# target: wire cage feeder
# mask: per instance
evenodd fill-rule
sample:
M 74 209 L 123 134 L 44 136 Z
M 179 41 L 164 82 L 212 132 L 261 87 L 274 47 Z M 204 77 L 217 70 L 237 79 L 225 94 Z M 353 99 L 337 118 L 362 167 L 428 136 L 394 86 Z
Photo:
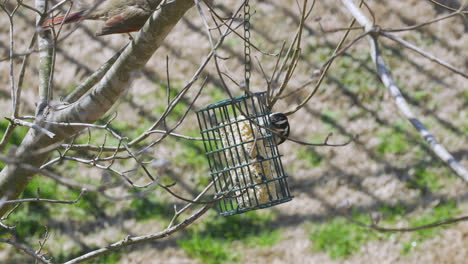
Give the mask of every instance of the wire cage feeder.
M 220 214 L 227 216 L 246 212 L 252 210 L 269 207 L 286 202 L 292 199 L 278 149 L 274 139 L 275 135 L 268 129 L 270 122 L 270 112 L 266 103 L 266 92 L 259 92 L 217 102 L 197 111 L 197 115 L 201 133 L 217 197 L 224 196 L 219 202 Z

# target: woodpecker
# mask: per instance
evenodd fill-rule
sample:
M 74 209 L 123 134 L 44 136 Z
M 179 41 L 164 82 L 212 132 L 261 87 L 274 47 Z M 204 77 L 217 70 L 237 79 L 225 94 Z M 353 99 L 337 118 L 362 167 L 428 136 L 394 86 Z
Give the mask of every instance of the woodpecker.
M 274 138 L 277 145 L 279 145 L 283 143 L 289 135 L 290 131 L 290 128 L 287 116 L 285 114 L 278 112 L 274 112 L 269 115 L 270 121 L 271 122 L 269 128 L 275 133 Z

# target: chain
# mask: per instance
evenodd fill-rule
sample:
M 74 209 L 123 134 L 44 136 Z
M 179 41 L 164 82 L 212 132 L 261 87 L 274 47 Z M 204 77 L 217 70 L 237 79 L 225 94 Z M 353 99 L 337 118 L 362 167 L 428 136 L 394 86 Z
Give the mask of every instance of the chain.
M 244 71 L 245 83 L 246 91 L 249 92 L 250 90 L 251 65 L 251 58 L 250 53 L 251 55 L 250 44 L 250 29 L 251 25 L 250 20 L 251 15 L 250 14 L 250 9 L 249 0 L 245 0 L 244 11 L 244 54 L 245 58 L 244 65 Z

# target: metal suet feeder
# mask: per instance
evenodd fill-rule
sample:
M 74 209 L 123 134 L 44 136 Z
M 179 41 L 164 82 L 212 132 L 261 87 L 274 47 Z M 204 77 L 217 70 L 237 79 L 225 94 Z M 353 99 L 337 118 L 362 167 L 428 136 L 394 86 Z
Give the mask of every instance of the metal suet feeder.
M 267 129 L 270 125 L 270 112 L 266 103 L 267 96 L 266 91 L 224 100 L 210 105 L 197 111 L 197 115 L 209 165 L 217 196 L 225 197 L 219 201 L 219 207 L 221 214 L 227 216 L 246 212 L 252 210 L 269 207 L 286 202 L 292 199 L 276 142 L 274 133 Z

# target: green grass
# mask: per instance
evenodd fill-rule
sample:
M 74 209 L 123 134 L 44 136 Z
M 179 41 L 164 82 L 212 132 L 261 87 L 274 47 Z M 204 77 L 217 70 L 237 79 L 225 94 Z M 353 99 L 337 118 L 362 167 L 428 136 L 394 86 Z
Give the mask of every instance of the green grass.
M 413 45 L 420 47 L 423 49 L 425 48 L 423 47 L 428 47 L 432 46 L 436 44 L 436 39 L 434 38 L 428 37 L 423 34 L 424 33 L 419 32 L 415 32 L 415 34 L 412 34 L 404 37 L 404 39 L 412 43 L 413 43 Z
M 169 121 L 175 122 L 176 121 L 183 116 L 183 115 L 187 110 L 188 104 L 184 103 L 184 101 L 180 101 L 172 110 L 168 115 L 166 120 Z M 155 112 L 159 114 L 157 115 L 161 115 L 166 110 L 167 106 L 167 104 L 162 103 L 155 106 Z
M 462 131 L 467 134 L 468 134 L 468 122 L 466 121 L 464 122 L 462 122 L 461 127 L 462 127 Z M 464 116 L 464 120 L 468 120 L 468 111 L 467 111 Z M 467 98 L 467 103 L 466 103 L 468 106 L 468 100 Z
M 396 154 L 402 154 L 406 153 L 409 149 L 409 143 L 404 133 L 400 132 L 392 131 L 388 130 L 385 132 L 380 134 L 380 143 L 377 148 L 378 153 L 382 155 L 387 154 L 385 153 Z
M 121 250 L 110 252 L 112 253 L 105 254 L 97 257 L 83 263 L 92 264 L 117 264 L 122 262 L 120 260 L 122 256 L 127 250 L 125 249 L 121 249 Z M 79 251 L 81 250 L 77 247 L 76 247 L 64 252 L 60 252 L 54 259 L 55 262 L 59 263 L 63 263 L 76 257 L 80 256 L 85 252 Z
M 237 38 L 228 38 L 223 42 L 225 43 L 223 43 L 225 47 L 228 47 L 232 49 L 240 46 L 243 45 L 241 40 Z
M 266 248 L 271 247 L 278 243 L 281 239 L 281 231 L 276 229 L 271 231 L 261 232 L 258 234 L 254 236 L 247 236 L 244 240 L 246 244 L 252 247 L 256 247 Z
M 442 203 L 437 206 L 430 212 L 423 215 L 424 216 L 417 217 L 409 221 L 409 225 L 413 227 L 421 226 L 438 222 L 450 219 L 454 217 L 461 212 L 457 206 L 455 201 L 451 200 Z M 417 231 L 412 234 L 410 241 L 404 242 L 402 246 L 402 253 L 407 254 L 409 253 L 425 240 L 430 239 L 436 236 L 441 230 L 448 226 L 442 226 L 440 227 L 423 229 Z
M 34 204 L 27 204 L 23 205 L 17 209 L 15 211 L 5 222 L 9 225 L 15 225 L 16 229 L 13 233 L 18 242 L 24 242 L 32 237 L 38 237 L 42 235 L 46 232 L 46 223 L 44 219 L 50 214 L 50 210 L 46 207 L 39 203 Z M 8 237 L 11 235 L 5 230 L 0 228 L 0 237 Z
M 436 172 L 434 168 L 422 167 L 420 168 L 416 168 L 415 171 L 414 175 L 410 181 L 407 185 L 410 188 L 415 188 L 419 189 L 428 190 L 432 192 L 435 192 L 442 189 L 443 185 L 438 178 L 442 177 Z
M 22 198 L 33 198 L 37 197 L 38 192 L 40 193 L 40 197 L 42 198 L 51 199 L 56 199 L 59 186 L 57 182 L 54 181 L 47 178 L 41 177 L 34 177 L 28 185 L 22 195 Z
M 359 251 L 362 246 L 369 241 L 377 239 L 379 236 L 373 231 L 354 224 L 342 217 L 337 217 L 325 223 L 314 227 L 309 237 L 313 244 L 312 250 L 317 251 L 322 251 L 328 253 L 330 257 L 335 259 L 347 257 Z M 363 217 L 356 216 L 359 220 Z
M 352 56 L 346 54 L 336 59 L 332 66 L 333 78 L 341 84 L 343 85 L 343 89 L 359 98 L 360 102 L 370 102 L 371 100 L 375 100 L 376 93 L 380 93 L 379 80 L 364 66 L 366 65 L 372 70 L 373 66 L 369 57 L 368 53 L 362 52 L 354 52 Z M 329 59 L 333 52 L 333 50 L 329 47 L 319 47 L 313 53 L 313 61 L 317 61 L 318 64 L 322 64 Z
M 222 238 L 233 241 L 246 239 L 252 236 L 256 236 L 262 233 L 271 231 L 270 226 L 274 219 L 274 215 L 263 213 L 257 213 L 256 211 L 252 211 L 246 213 L 229 217 L 223 217 L 216 215 L 211 221 L 207 221 L 203 234 L 208 236 Z
M 92 260 L 90 263 L 101 264 L 113 264 L 120 263 L 121 254 L 123 254 L 119 251 L 118 251 L 107 254 L 100 256 L 97 258 Z
M 431 93 L 425 90 L 421 90 L 419 91 L 415 91 L 411 93 L 411 95 L 413 98 L 419 102 L 426 102 L 430 100 L 431 98 Z
M 326 109 L 324 110 L 323 110 L 320 117 L 322 121 L 328 123 L 332 123 L 336 122 L 336 121 L 339 117 L 338 113 L 330 109 Z
M 217 87 L 214 87 L 212 86 L 207 89 L 208 93 L 210 96 L 213 102 L 217 102 L 228 98 L 229 97 L 221 88 Z
M 151 103 L 158 102 L 152 111 L 159 116 L 165 111 L 168 106 L 167 103 L 167 95 L 166 91 L 167 87 L 166 85 L 159 85 L 160 92 L 156 93 L 154 97 L 145 97 L 151 99 Z M 175 121 L 179 119 L 187 110 L 188 105 L 193 98 L 186 95 L 172 110 L 167 117 L 166 121 Z M 171 100 L 174 99 L 178 92 L 183 89 L 182 83 L 177 83 L 173 82 L 171 85 Z M 186 99 L 187 101 L 183 100 Z
M 377 239 L 389 239 L 393 236 L 388 233 L 381 233 L 357 225 L 342 217 L 337 217 L 321 224 L 312 224 L 311 231 L 309 237 L 313 244 L 312 250 L 326 252 L 333 259 L 346 258 L 358 252 L 364 244 Z M 429 212 L 415 217 L 408 221 L 408 226 L 415 227 L 429 224 L 449 219 L 455 217 L 460 211 L 454 201 L 448 201 L 442 203 Z M 377 210 L 384 216 L 379 225 L 389 227 L 394 226 L 404 216 L 408 213 L 408 209 L 402 204 L 399 203 L 395 205 L 386 205 L 382 206 Z M 411 234 L 411 239 L 402 241 L 402 254 L 407 254 L 425 240 L 432 238 L 439 233 L 442 227 L 436 227 L 417 231 Z M 367 223 L 370 222 L 368 214 L 354 214 L 353 218 L 361 222 Z
M 333 110 L 329 109 L 325 109 L 321 112 L 320 117 L 321 121 L 323 122 L 325 126 L 325 130 L 330 131 L 335 131 L 336 129 L 336 127 L 335 126 L 338 121 L 340 117 L 340 114 L 337 112 Z M 323 141 L 325 139 L 321 138 L 319 142 Z
M 14 145 L 19 145 L 26 134 L 28 130 L 28 128 L 20 126 L 16 126 L 14 131 L 9 141 L 9 146 Z M 2 120 L 0 120 L 0 138 L 3 138 L 3 136 L 6 130 L 9 123 L 9 121 L 4 119 Z
M 135 138 L 136 137 L 146 131 L 147 129 L 151 124 L 147 119 L 140 117 L 137 118 L 139 119 L 134 122 L 128 122 L 124 120 L 125 121 L 119 122 L 115 122 L 115 121 L 110 124 L 110 128 L 117 132 L 120 136 L 127 137 L 131 139 Z M 118 144 L 118 141 L 115 139 L 116 142 L 108 142 L 111 143 Z M 110 135 L 108 135 L 108 139 L 110 139 Z
M 28 128 L 20 126 L 16 126 L 14 130 L 12 135 L 9 140 L 9 142 L 6 146 L 3 152 L 3 154 L 7 154 L 12 146 L 19 146 L 21 143 L 28 130 Z M 0 120 L 0 141 L 2 140 L 5 132 L 8 126 L 9 122 L 8 120 L 4 119 Z M 4 163 L 0 161 L 0 171 L 5 167 Z
M 242 256 L 237 253 L 232 251 L 231 246 L 232 242 L 238 241 L 239 243 L 249 247 L 270 247 L 277 243 L 281 238 L 281 231 L 272 229 L 272 222 L 275 218 L 270 214 L 258 213 L 253 211 L 242 214 L 229 217 L 222 217 L 218 215 L 212 215 L 205 221 L 205 225 L 195 227 L 195 230 L 189 233 L 182 239 L 177 242 L 184 251 L 192 257 L 201 259 L 205 263 L 222 263 L 236 261 L 242 261 Z
M 191 235 L 190 239 L 186 239 L 178 242 L 179 246 L 188 254 L 193 258 L 197 258 L 203 261 L 203 263 L 212 264 L 230 262 L 238 260 L 238 257 L 236 253 L 229 250 L 229 243 L 215 238 L 201 235 L 195 232 Z
M 207 171 L 208 167 L 208 163 L 206 159 L 204 146 L 202 141 L 188 140 L 187 139 L 171 138 L 171 144 L 173 144 L 174 149 L 180 150 L 176 157 L 174 158 L 174 162 L 177 166 L 182 167 L 186 167 L 191 168 L 191 170 L 199 173 Z M 200 137 L 199 130 L 192 130 L 190 131 L 184 131 L 184 135 L 195 137 Z
M 372 95 L 375 93 L 378 86 L 375 78 L 371 73 L 359 64 L 359 62 L 351 60 L 351 57 L 342 57 L 339 61 L 337 66 L 339 67 L 337 72 L 340 76 L 339 77 L 340 82 L 345 86 L 347 90 L 353 93 L 365 102 L 370 100 Z M 366 62 L 367 58 L 362 61 Z M 352 71 L 348 70 L 352 68 Z
M 44 203 L 24 203 L 13 212 L 5 222 L 7 225 L 16 225 L 16 230 L 10 233 L 4 229 L 0 229 L 0 237 L 7 238 L 14 236 L 17 241 L 26 244 L 36 245 L 38 240 L 43 237 L 47 228 L 50 233 L 58 234 L 55 239 L 65 239 L 64 242 L 69 240 L 69 236 L 61 235 L 60 227 L 56 229 L 50 226 L 52 218 L 58 222 L 67 221 L 81 223 L 88 221 L 91 222 L 101 218 L 106 208 L 110 208 L 112 202 L 106 201 L 99 193 L 88 192 L 78 203 L 67 205 Z M 35 176 L 23 193 L 20 198 L 33 198 L 37 197 L 37 190 L 40 189 L 40 197 L 43 198 L 63 200 L 71 200 L 76 199 L 80 192 L 68 189 L 52 180 L 39 176 Z M 148 219 L 165 219 L 162 217 L 171 217 L 173 214 L 173 207 L 158 201 L 153 195 L 131 201 L 129 207 L 136 220 L 140 221 L 144 221 Z M 76 256 L 83 254 L 85 249 L 77 244 L 76 247 L 68 248 L 66 252 L 54 252 L 53 256 L 55 257 L 57 261 L 62 262 Z M 120 263 L 121 251 L 95 259 L 90 263 Z
M 44 234 L 47 221 L 53 217 L 66 215 L 68 220 L 80 220 L 84 221 L 95 217 L 101 210 L 101 206 L 105 206 L 102 202 L 98 201 L 98 194 L 94 193 L 86 193 L 78 203 L 66 205 L 64 204 L 55 204 L 40 202 L 31 202 L 21 204 L 5 222 L 10 225 L 17 224 L 15 235 L 19 241 L 25 241 L 28 239 L 33 239 Z M 77 198 L 80 192 L 68 189 L 52 180 L 41 176 L 35 176 L 20 197 L 20 199 L 30 198 L 34 198 L 38 197 L 38 188 L 40 191 L 40 198 L 60 200 L 73 200 Z M 0 229 L 0 236 L 8 234 L 2 229 Z
M 24 242 L 27 238 L 41 235 L 45 233 L 46 219 L 50 217 L 51 213 L 50 207 L 45 203 L 23 203 L 11 214 L 6 223 L 12 225 L 16 225 L 15 235 L 19 241 Z M 57 191 L 58 184 L 51 180 L 37 177 L 35 177 L 27 187 L 20 197 L 20 199 L 29 198 L 36 198 L 38 187 L 40 190 L 40 198 L 54 199 Z M 0 235 L 7 235 L 6 231 L 0 228 Z
M 466 101 L 464 102 L 468 102 L 468 90 L 462 90 L 464 91 L 460 92 L 461 97 Z
M 320 165 L 322 163 L 323 159 L 320 153 L 316 152 L 313 147 L 302 147 L 298 152 L 298 158 L 305 161 L 312 167 L 316 167 Z
M 407 208 L 402 204 L 398 203 L 394 205 L 385 205 L 381 206 L 378 210 L 382 215 L 386 223 L 390 223 L 393 224 L 397 222 L 401 216 L 405 215 L 407 211 Z
M 174 210 L 168 203 L 163 202 L 156 197 L 151 195 L 149 195 L 144 197 L 135 199 L 131 201 L 130 206 L 134 213 L 135 219 L 139 221 L 151 219 L 157 219 L 161 220 L 167 218 L 165 219 L 172 217 Z

